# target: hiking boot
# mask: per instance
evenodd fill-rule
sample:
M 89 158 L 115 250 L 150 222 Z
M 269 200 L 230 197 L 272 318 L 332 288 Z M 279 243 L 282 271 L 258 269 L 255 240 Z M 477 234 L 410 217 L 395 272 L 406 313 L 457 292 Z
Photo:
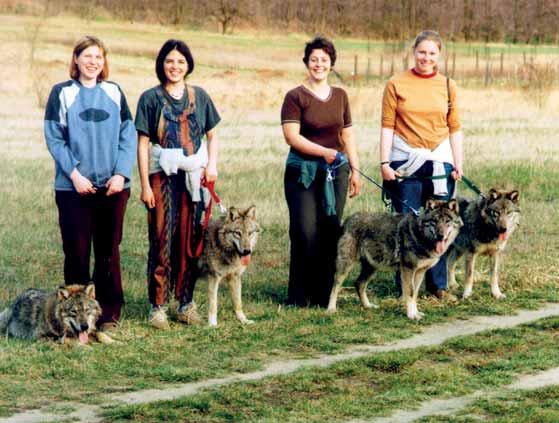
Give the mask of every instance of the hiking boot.
M 458 301 L 456 296 L 452 294 L 447 290 L 439 289 L 437 289 L 433 294 L 436 298 L 442 301 L 449 302 L 456 302 Z
M 158 329 L 165 330 L 170 328 L 168 321 L 166 312 L 164 308 L 160 306 L 154 306 L 151 310 L 149 316 L 149 321 L 150 325 Z
M 202 323 L 202 319 L 198 313 L 196 304 L 193 302 L 188 303 L 180 305 L 177 310 L 177 320 L 188 325 L 194 325 Z

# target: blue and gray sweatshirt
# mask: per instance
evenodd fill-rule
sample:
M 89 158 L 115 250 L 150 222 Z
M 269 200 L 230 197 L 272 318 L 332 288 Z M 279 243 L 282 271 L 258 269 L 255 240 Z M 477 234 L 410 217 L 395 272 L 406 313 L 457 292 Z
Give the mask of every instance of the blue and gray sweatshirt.
M 136 132 L 125 97 L 118 85 L 107 81 L 97 83 L 95 87 L 89 88 L 74 80 L 54 85 L 49 97 L 45 114 L 44 133 L 48 149 L 55 161 L 55 190 L 68 191 L 75 190 L 69 175 L 76 169 L 97 187 L 102 187 L 115 173 L 125 177 L 125 187 L 129 187 L 132 169 L 135 162 L 136 150 Z

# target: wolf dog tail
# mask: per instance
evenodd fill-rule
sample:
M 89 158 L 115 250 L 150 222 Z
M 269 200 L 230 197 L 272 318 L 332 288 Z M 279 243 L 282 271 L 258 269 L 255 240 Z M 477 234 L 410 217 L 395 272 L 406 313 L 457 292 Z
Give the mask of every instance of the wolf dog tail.
M 0 312 L 0 336 L 5 336 L 7 333 L 8 324 L 11 316 L 11 309 L 7 307 L 4 311 Z

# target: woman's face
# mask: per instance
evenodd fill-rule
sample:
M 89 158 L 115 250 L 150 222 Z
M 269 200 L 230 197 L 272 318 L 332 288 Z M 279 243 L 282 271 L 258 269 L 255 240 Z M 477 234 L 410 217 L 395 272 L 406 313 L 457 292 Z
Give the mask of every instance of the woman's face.
M 85 48 L 74 60 L 79 70 L 79 80 L 96 80 L 102 71 L 105 63 L 104 53 L 102 49 L 95 45 Z
M 168 83 L 175 83 L 182 82 L 184 79 L 188 70 L 188 64 L 185 56 L 181 54 L 178 50 L 174 49 L 168 53 L 164 60 L 163 67 L 165 76 Z
M 314 49 L 309 56 L 307 68 L 308 68 L 309 75 L 313 80 L 318 81 L 326 80 L 331 69 L 331 61 L 330 57 L 324 50 L 320 49 Z
M 414 53 L 415 65 L 415 69 L 418 73 L 425 74 L 430 74 L 434 72 L 440 53 L 439 47 L 434 41 L 428 40 L 424 40 L 415 48 Z

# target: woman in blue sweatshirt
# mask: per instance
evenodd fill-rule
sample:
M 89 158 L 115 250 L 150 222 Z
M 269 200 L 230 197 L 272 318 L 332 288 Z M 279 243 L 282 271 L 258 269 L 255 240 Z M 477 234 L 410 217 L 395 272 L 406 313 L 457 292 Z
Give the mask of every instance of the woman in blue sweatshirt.
M 97 325 L 102 329 L 109 329 L 118 321 L 124 300 L 121 279 L 119 245 L 122 237 L 123 219 L 130 192 L 131 171 L 135 160 L 136 132 L 125 97 L 119 86 L 114 83 L 106 81 L 109 71 L 105 47 L 99 39 L 87 35 L 75 44 L 70 67 L 70 80 L 57 84 L 52 88 L 46 108 L 44 130 L 47 146 L 55 162 L 55 177 L 54 186 L 64 253 L 64 279 L 66 284 L 87 284 L 93 281 L 103 313 Z M 90 256 L 92 243 L 95 259 L 93 275 L 90 274 Z

